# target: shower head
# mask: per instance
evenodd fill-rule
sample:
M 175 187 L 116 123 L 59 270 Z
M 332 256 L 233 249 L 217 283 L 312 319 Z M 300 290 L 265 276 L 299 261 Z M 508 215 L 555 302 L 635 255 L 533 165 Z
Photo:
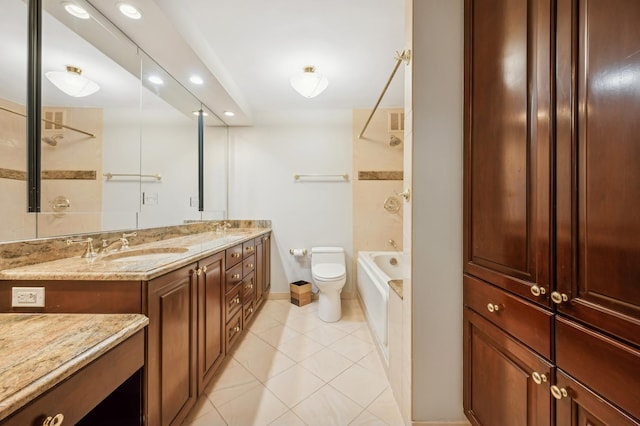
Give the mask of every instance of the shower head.
M 394 135 L 393 135 L 390 137 L 389 144 L 392 148 L 393 147 L 400 145 L 402 142 L 402 140 Z
M 61 134 L 55 134 L 57 135 L 43 137 L 41 141 L 45 143 L 48 145 L 56 147 L 59 139 L 63 139 L 65 137 Z

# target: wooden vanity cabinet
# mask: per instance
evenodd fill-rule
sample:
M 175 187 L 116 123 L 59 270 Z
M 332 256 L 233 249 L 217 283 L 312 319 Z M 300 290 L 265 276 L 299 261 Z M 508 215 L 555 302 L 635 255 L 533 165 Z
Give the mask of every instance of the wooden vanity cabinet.
M 215 372 L 224 359 L 225 351 L 224 324 L 224 315 L 223 306 L 225 283 L 225 253 L 218 253 L 198 262 L 200 273 L 198 277 L 198 394 L 201 394 L 205 387 L 211 380 Z
M 465 325 L 464 410 L 473 425 L 532 424 L 530 418 L 510 414 L 512 409 L 521 414 L 548 411 L 551 425 L 599 425 L 640 424 L 640 238 L 640 195 L 639 138 L 640 82 L 630 77 L 640 70 L 640 42 L 640 1 L 630 0 L 465 0 L 464 214 L 464 295 Z M 547 387 L 554 399 L 530 398 L 525 386 L 526 368 L 517 374 L 522 358 L 514 355 L 515 346 L 495 343 L 500 332 L 550 365 Z M 512 390 L 508 393 L 490 386 L 488 377 L 499 370 Z
M 267 297 L 270 290 L 270 235 L 268 234 L 255 239 L 256 261 L 256 272 L 255 274 L 256 280 L 255 305 L 257 309 Z
M 149 319 L 147 343 L 147 425 L 164 425 L 180 424 L 197 400 L 197 302 L 198 288 L 197 271 L 198 265 L 194 263 L 152 280 L 148 281 L 148 315 Z

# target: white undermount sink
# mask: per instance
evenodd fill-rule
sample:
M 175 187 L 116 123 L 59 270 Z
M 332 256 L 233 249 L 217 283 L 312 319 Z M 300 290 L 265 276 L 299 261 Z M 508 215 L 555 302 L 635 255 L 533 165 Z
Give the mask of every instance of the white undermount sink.
M 187 252 L 189 249 L 182 247 L 159 247 L 157 248 L 138 249 L 119 251 L 103 256 L 102 260 L 107 261 L 114 261 L 118 262 L 125 261 L 133 262 L 154 260 L 166 257 L 172 254 L 178 254 Z

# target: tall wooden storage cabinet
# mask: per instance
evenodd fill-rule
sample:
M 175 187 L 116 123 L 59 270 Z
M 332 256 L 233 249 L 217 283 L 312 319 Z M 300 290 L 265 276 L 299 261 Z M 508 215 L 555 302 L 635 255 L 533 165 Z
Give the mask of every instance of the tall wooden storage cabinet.
M 471 423 L 480 425 L 609 424 L 638 424 L 640 415 L 640 136 L 640 2 L 631 0 L 465 0 L 465 118 L 464 331 L 464 408 Z

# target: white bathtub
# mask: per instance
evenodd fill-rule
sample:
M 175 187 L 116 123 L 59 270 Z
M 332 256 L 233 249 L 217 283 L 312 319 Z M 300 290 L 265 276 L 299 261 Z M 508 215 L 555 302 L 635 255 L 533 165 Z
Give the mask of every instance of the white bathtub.
M 363 251 L 358 253 L 357 264 L 357 291 L 364 308 L 370 326 L 373 331 L 382 352 L 388 359 L 388 310 L 389 290 L 388 281 L 392 279 L 403 279 L 402 252 L 381 252 Z

